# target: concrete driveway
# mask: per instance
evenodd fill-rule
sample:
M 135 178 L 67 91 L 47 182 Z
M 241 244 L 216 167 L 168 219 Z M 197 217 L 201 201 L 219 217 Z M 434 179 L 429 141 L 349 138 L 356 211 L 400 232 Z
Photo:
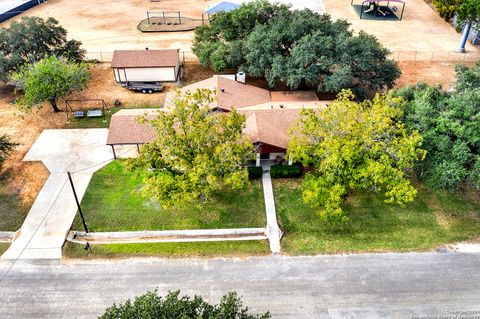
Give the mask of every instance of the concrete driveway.
M 38 262 L 20 261 L 14 266 L 0 283 L 0 318 L 33 318 L 37 319 L 74 318 L 95 318 L 114 302 L 120 302 L 158 287 L 160 294 L 179 289 L 186 295 L 200 294 L 212 302 L 217 302 L 222 295 L 233 289 L 243 296 L 243 302 L 255 312 L 271 311 L 273 318 L 363 318 L 368 319 L 391 318 L 405 319 L 412 318 L 478 318 L 480 310 L 480 254 L 450 253 L 408 253 L 404 254 L 378 254 L 301 257 L 273 257 L 213 259 L 137 259 L 110 261 L 101 260 L 95 261 Z M 8 261 L 0 261 L 0 279 L 10 265 Z M 467 311 L 478 311 L 467 316 Z
M 73 173 L 73 179 L 80 201 L 83 196 L 93 173 L 113 159 L 113 155 L 110 148 L 106 146 L 108 129 L 73 129 L 69 130 L 44 130 L 25 157 L 24 161 L 42 161 L 51 174 L 39 193 L 26 218 L 17 236 L 7 251 L 2 255 L 1 259 L 29 259 L 36 258 L 43 259 L 61 259 L 61 248 L 75 216 L 77 208 L 66 172 L 69 171 Z

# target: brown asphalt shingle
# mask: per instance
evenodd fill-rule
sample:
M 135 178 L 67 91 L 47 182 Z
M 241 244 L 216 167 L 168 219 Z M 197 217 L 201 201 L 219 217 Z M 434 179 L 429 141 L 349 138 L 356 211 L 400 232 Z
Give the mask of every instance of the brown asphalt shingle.
M 179 58 L 179 54 L 177 49 L 169 49 L 165 50 L 114 50 L 111 66 L 112 68 L 116 68 L 121 67 L 121 68 L 150 67 L 172 67 L 176 66 Z

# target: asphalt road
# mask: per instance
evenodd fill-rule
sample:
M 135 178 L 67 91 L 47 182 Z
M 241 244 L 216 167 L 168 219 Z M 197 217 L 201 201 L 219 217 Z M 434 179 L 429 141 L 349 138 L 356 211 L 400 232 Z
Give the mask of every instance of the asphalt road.
M 212 302 L 217 302 L 221 295 L 230 290 L 235 290 L 241 294 L 246 305 L 258 312 L 270 310 L 274 318 L 405 318 L 445 316 L 445 318 L 480 318 L 480 254 L 450 253 L 373 254 L 359 255 L 303 257 L 266 257 L 243 259 L 182 260 L 178 259 L 133 259 L 114 262 L 92 261 L 66 261 L 60 262 L 20 261 L 13 266 L 0 284 L 0 318 L 95 318 L 109 305 L 158 287 L 160 292 L 179 289 L 186 294 L 201 294 Z M 3 260 L 0 264 L 0 277 L 10 267 L 10 263 Z

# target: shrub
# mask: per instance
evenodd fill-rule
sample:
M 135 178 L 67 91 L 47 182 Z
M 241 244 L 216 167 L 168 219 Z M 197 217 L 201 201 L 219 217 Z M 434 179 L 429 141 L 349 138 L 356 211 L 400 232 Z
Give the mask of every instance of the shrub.
M 254 315 L 248 314 L 248 308 L 244 308 L 241 300 L 235 292 L 231 292 L 223 296 L 218 305 L 212 305 L 204 301 L 201 296 L 195 296 L 191 298 L 187 296 L 180 296 L 180 291 L 170 292 L 163 299 L 156 290 L 135 298 L 132 302 L 129 298 L 124 304 L 114 305 L 107 309 L 100 319 L 113 319 L 122 318 L 126 319 L 147 318 L 211 318 L 236 319 L 236 318 L 249 319 L 266 319 L 271 318 L 268 312 L 262 315 Z
M 248 167 L 248 175 L 249 179 L 254 179 L 259 178 L 262 176 L 263 172 L 263 168 L 258 166 L 254 166 L 252 167 Z
M 275 165 L 271 166 L 270 173 L 271 177 L 274 178 L 297 178 L 301 176 L 302 174 L 302 170 L 300 165 L 299 164 L 296 164 L 292 165 Z

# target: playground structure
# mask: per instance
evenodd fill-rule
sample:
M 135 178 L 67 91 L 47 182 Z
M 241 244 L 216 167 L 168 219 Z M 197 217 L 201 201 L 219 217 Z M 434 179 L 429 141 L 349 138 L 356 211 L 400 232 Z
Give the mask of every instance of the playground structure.
M 402 0 L 379 0 L 375 1 L 369 0 L 362 0 L 360 8 L 360 20 L 367 14 L 382 18 L 389 17 L 394 17 L 399 19 L 397 20 L 402 20 L 404 12 L 405 6 L 405 2 Z M 396 13 L 400 10 L 395 4 L 402 5 L 400 15 L 399 17 Z M 359 6 L 354 4 L 355 0 L 351 0 L 351 6 Z
M 203 25 L 203 21 L 199 19 L 194 19 L 182 16 L 180 11 L 159 11 L 155 12 L 151 11 L 147 11 L 146 14 L 147 18 L 141 21 L 137 27 L 140 31 L 145 32 L 165 32 L 186 31 L 190 31 L 201 25 Z
M 71 120 L 69 114 L 72 113 L 73 118 L 81 119 L 85 117 L 88 118 L 96 118 L 103 117 L 103 122 L 106 122 L 106 113 L 110 111 L 105 102 L 104 99 L 66 99 L 65 102 L 65 107 L 67 123 Z M 77 103 L 80 104 L 79 107 L 75 107 Z

